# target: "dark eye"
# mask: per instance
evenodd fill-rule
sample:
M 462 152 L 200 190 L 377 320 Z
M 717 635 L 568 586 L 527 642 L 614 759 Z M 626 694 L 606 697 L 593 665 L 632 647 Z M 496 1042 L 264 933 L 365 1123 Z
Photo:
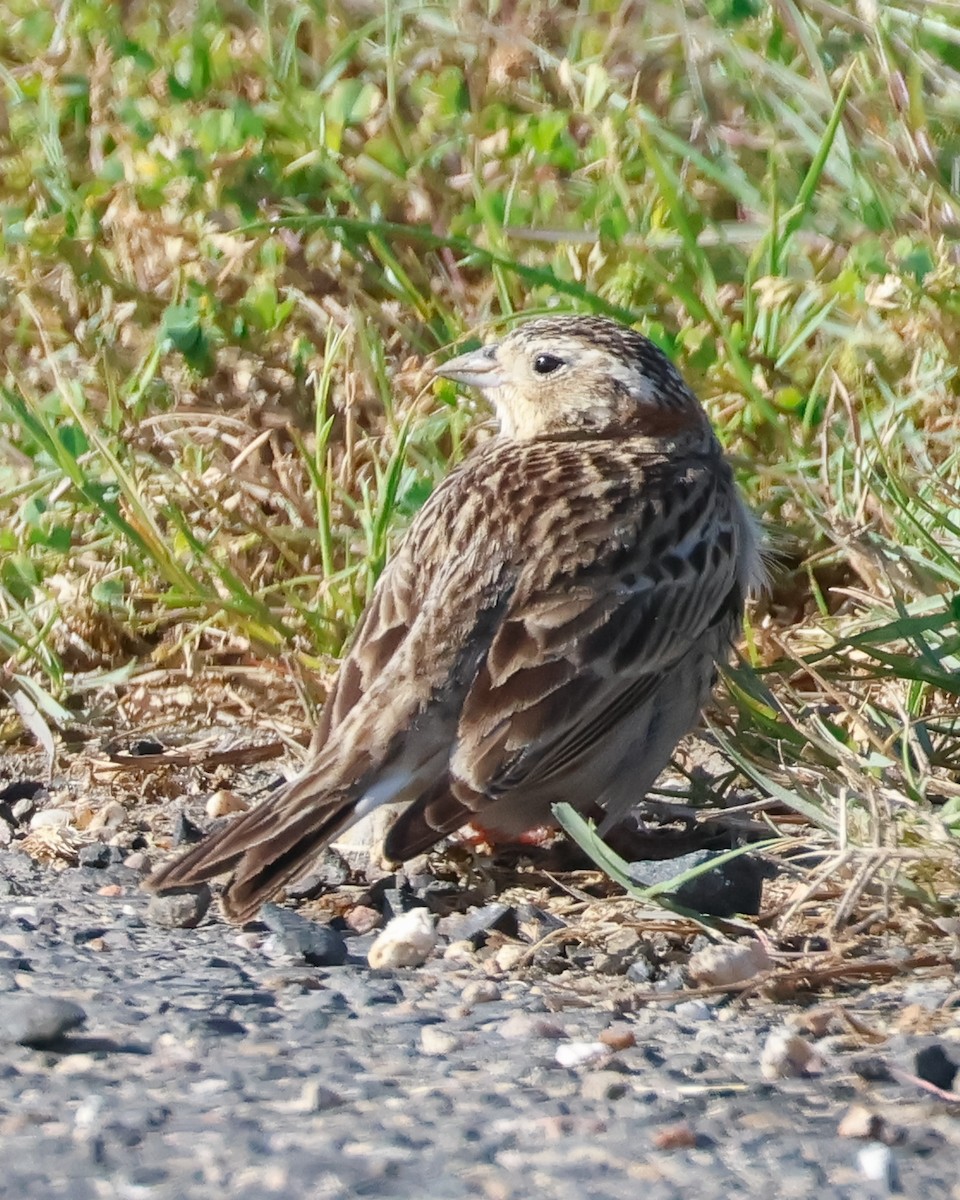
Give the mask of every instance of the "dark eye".
M 546 375 L 555 371 L 563 365 L 563 360 L 553 355 L 545 354 L 540 354 L 536 356 L 533 364 L 535 372 L 542 375 Z

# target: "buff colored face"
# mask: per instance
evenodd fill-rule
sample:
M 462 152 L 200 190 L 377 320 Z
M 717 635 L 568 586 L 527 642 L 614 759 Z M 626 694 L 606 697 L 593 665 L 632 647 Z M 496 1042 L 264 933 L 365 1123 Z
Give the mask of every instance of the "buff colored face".
M 596 339 L 592 318 L 545 319 L 528 323 L 496 342 L 443 363 L 436 373 L 462 385 L 481 388 L 494 408 L 504 436 L 521 439 L 554 434 L 608 435 L 623 434 L 663 436 L 700 428 L 704 419 L 701 408 L 662 355 L 651 358 L 649 344 L 625 334 L 615 342 Z

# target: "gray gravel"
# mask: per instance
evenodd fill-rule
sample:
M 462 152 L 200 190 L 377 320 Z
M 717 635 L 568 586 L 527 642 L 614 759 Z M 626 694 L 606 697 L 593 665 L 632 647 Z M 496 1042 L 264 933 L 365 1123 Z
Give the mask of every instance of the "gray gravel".
M 435 957 L 418 969 L 373 974 L 364 957 L 374 934 L 348 938 L 344 965 L 317 968 L 296 953 L 304 932 L 272 917 L 275 932 L 239 933 L 209 913 L 194 930 L 150 924 L 138 873 L 121 866 L 44 871 L 21 854 L 0 852 L 0 1026 L 14 1001 L 67 1019 L 58 1041 L 38 1050 L 7 1034 L 0 1046 L 0 1196 L 152 1200 L 381 1197 L 474 1198 L 666 1198 L 751 1196 L 857 1198 L 886 1195 L 900 1185 L 905 1195 L 956 1200 L 960 1131 L 948 1103 L 884 1076 L 883 1063 L 839 1048 L 818 1077 L 764 1081 L 759 1068 L 761 1046 L 787 1010 L 759 1004 L 755 1009 L 698 999 L 673 1012 L 655 1006 L 622 1016 L 578 1003 L 577 991 L 502 974 L 490 979 L 480 964 Z M 892 1146 L 838 1136 L 838 1121 L 857 1102 L 884 1118 Z M 557 1062 L 558 1046 L 594 1042 L 615 1020 L 617 1049 L 566 1068 Z M 269 955 L 270 939 L 287 939 L 287 953 Z M 82 1029 L 70 1024 L 71 1005 L 87 1014 Z

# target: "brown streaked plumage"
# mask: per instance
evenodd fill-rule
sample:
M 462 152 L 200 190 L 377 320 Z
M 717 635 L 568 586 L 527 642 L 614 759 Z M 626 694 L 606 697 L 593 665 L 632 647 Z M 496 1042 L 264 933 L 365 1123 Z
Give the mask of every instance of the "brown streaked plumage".
M 448 361 L 437 373 L 485 392 L 496 410 L 502 435 L 471 455 L 434 491 L 381 576 L 326 704 L 312 759 L 302 774 L 275 795 L 152 876 L 147 885 L 160 892 L 232 872 L 222 900 L 228 918 L 246 920 L 349 825 L 385 802 L 409 802 L 386 837 L 385 853 L 398 861 L 414 856 L 473 819 L 491 833 L 510 837 L 552 821 L 551 806 L 562 799 L 583 810 L 602 805 L 607 829 L 645 794 L 701 711 L 716 669 L 740 631 L 745 594 L 762 577 L 754 529 L 705 413 L 666 357 L 641 335 L 614 322 L 594 317 L 552 317 L 529 321 L 492 345 Z

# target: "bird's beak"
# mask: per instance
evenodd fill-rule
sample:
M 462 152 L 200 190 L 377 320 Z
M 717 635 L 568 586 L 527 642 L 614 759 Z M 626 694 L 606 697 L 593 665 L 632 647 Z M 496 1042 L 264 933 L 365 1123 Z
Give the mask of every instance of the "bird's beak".
M 435 375 L 465 386 L 471 386 L 486 390 L 500 387 L 505 383 L 505 377 L 498 361 L 497 352 L 499 347 L 496 342 L 448 360 L 434 370 Z

